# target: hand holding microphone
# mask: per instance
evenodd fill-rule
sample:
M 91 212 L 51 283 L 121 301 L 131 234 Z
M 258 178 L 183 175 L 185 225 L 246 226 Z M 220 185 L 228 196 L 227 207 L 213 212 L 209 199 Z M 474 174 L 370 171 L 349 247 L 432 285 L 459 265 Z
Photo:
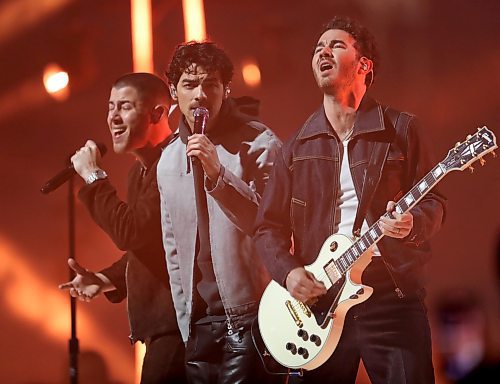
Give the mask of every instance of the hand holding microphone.
M 73 164 L 70 164 L 65 168 L 49 180 L 42 186 L 41 191 L 42 193 L 47 194 L 53 191 L 59 187 L 67 181 L 74 175 L 77 173 Z M 87 144 L 92 142 L 94 147 L 93 151 L 97 152 L 98 151 L 101 157 L 105 155 L 107 149 L 105 145 L 101 143 L 96 143 L 88 139 Z
M 193 128 L 194 134 L 188 137 L 188 141 L 186 151 L 188 156 L 196 158 L 200 161 L 204 171 L 207 176 L 211 181 L 216 182 L 220 172 L 220 164 L 215 146 L 213 144 L 205 134 L 206 127 L 209 116 L 209 112 L 206 108 L 200 107 L 195 109 L 194 114 L 195 119 Z M 196 161 L 194 161 L 192 166 L 196 166 Z
M 86 181 L 92 173 L 100 169 L 100 165 L 101 155 L 100 150 L 97 144 L 93 140 L 88 140 L 85 145 L 75 152 L 75 153 L 71 158 L 71 163 L 72 163 L 76 173 L 78 173 Z

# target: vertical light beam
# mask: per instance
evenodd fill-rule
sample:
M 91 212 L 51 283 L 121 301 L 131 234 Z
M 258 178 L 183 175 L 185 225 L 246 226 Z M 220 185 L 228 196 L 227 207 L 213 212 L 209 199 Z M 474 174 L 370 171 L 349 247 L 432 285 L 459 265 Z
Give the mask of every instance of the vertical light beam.
M 154 73 L 152 35 L 152 23 L 151 0 L 131 0 L 131 15 L 132 37 L 133 67 L 133 72 L 145 72 Z
M 136 384 L 140 384 L 141 382 L 142 366 L 142 362 L 143 362 L 146 350 L 145 344 L 141 342 L 136 342 L 135 345 L 135 374 L 134 383 Z
M 200 41 L 206 40 L 206 26 L 205 19 L 204 4 L 203 0 L 182 0 L 183 10 L 184 27 L 185 35 L 185 41 L 189 41 L 193 40 Z

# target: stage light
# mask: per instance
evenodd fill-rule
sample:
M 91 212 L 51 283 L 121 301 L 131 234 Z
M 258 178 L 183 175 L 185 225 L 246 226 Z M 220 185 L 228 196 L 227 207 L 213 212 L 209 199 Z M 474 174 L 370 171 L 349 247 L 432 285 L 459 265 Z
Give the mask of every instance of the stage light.
M 261 74 L 260 69 L 257 63 L 253 59 L 249 59 L 244 62 L 242 68 L 242 73 L 243 79 L 245 83 L 248 87 L 255 88 L 261 85 Z
M 55 99 L 59 101 L 65 100 L 69 95 L 69 74 L 56 64 L 53 63 L 46 66 L 43 75 L 43 81 L 46 92 L 50 95 Z
M 204 4 L 203 0 L 182 0 L 183 10 L 184 27 L 185 35 L 185 41 L 201 41 L 206 40 L 206 28 L 204 8 Z
M 143 72 L 154 73 L 153 54 L 152 31 L 151 0 L 131 0 L 131 14 L 132 36 L 133 66 L 134 72 Z
M 144 358 L 146 350 L 146 345 L 140 342 L 136 342 L 135 345 L 135 381 L 133 381 L 137 384 L 140 384 L 141 380 L 142 369 L 142 365 Z

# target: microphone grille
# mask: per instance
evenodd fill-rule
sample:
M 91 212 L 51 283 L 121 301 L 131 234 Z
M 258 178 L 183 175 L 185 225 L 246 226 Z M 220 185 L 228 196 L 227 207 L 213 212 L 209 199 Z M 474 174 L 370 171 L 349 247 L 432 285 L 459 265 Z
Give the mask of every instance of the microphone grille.
M 194 113 L 193 113 L 195 118 L 198 117 L 202 117 L 202 116 L 207 118 L 209 117 L 209 113 L 208 109 L 207 109 L 203 107 L 199 107 L 195 109 Z

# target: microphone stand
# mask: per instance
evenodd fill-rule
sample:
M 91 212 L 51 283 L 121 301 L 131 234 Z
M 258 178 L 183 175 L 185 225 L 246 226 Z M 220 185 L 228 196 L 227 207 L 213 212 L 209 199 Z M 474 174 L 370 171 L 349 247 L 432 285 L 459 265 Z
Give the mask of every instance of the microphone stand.
M 70 384 L 78 384 L 78 364 L 79 342 L 76 333 L 76 299 L 70 295 L 71 321 L 71 337 L 69 341 L 69 370 Z M 69 239 L 69 258 L 75 259 L 75 207 L 74 184 L 74 179 L 72 176 L 68 181 L 68 227 L 69 231 L 68 235 Z M 70 282 L 75 276 L 75 272 L 69 267 L 69 272 Z

